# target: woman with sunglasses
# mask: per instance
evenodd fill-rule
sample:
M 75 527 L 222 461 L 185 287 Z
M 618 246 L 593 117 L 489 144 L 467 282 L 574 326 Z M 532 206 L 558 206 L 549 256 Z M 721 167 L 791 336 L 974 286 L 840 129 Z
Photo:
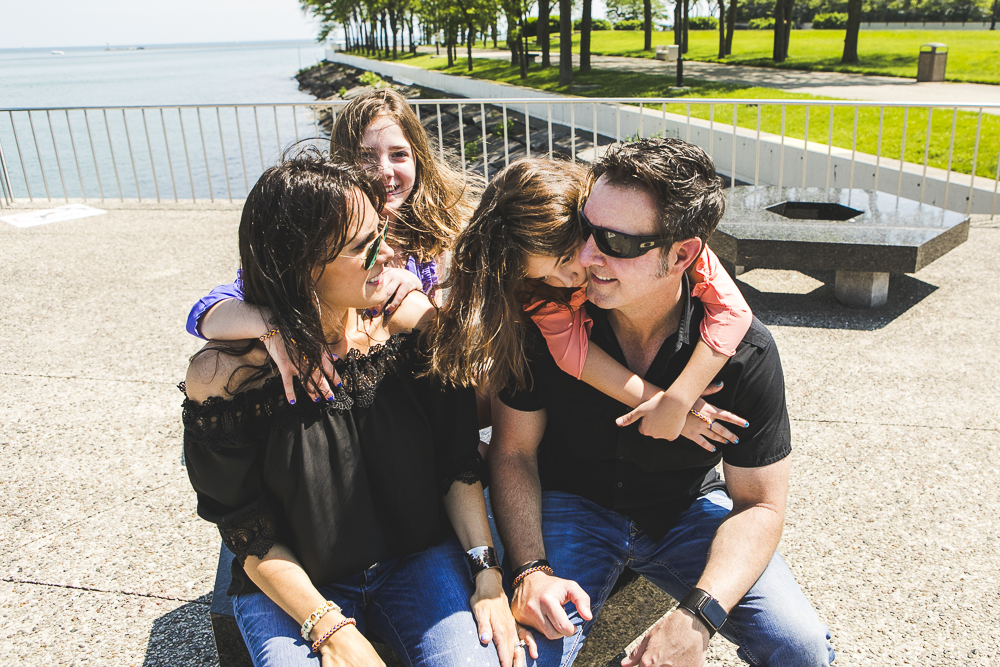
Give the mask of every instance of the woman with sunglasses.
M 230 590 L 236 618 L 256 666 L 370 667 L 383 664 L 366 637 L 377 635 L 408 665 L 454 667 L 469 665 L 523 666 L 524 662 L 489 532 L 482 487 L 474 392 L 444 387 L 421 374 L 426 357 L 412 329 L 435 310 L 423 294 L 410 294 L 391 318 L 362 314 L 387 298 L 384 275 L 395 254 L 385 238 L 384 185 L 350 162 L 305 153 L 267 170 L 248 195 L 240 226 L 239 243 L 246 301 L 269 309 L 275 327 L 264 336 L 284 336 L 309 360 L 336 353 L 336 368 L 343 380 L 330 402 L 287 401 L 275 365 L 259 341 L 243 345 L 211 343 L 193 358 L 184 388 L 184 448 L 189 476 L 198 496 L 198 515 L 217 524 L 226 546 L 235 554 Z
M 665 391 L 644 381 L 589 342 L 590 319 L 585 310 L 587 271 L 579 264 L 579 250 L 591 234 L 599 250 L 610 257 L 632 259 L 665 244 L 659 237 L 633 236 L 591 225 L 582 215 L 588 174 L 578 165 L 539 159 L 525 159 L 513 163 L 491 180 L 473 217 L 456 241 L 451 268 L 449 299 L 435 325 L 432 367 L 437 375 L 457 385 L 488 385 L 492 392 L 525 387 L 524 364 L 525 326 L 529 317 L 540 329 L 556 363 L 568 373 L 636 409 L 617 420 L 621 427 L 639 420 L 642 434 L 672 440 L 681 435 L 714 452 L 716 444 L 736 439 L 717 419 L 743 425 L 745 420 L 705 403 L 700 396 L 719 390 L 719 386 L 708 387 L 749 328 L 753 316 L 738 289 L 708 246 L 689 273 L 694 295 L 706 306 L 700 342 L 681 376 Z
M 368 310 L 371 315 L 393 311 L 410 290 L 421 290 L 441 305 L 438 269 L 445 264 L 445 256 L 461 226 L 471 214 L 476 190 L 461 174 L 445 163 L 431 147 L 425 130 L 405 98 L 391 89 L 382 89 L 356 98 L 339 113 L 332 132 L 331 146 L 358 157 L 364 165 L 378 172 L 388 193 L 383 213 L 387 218 L 386 237 L 398 251 L 385 272 L 386 300 Z M 247 339 L 260 336 L 271 328 L 270 314 L 264 309 L 246 305 L 242 299 L 242 281 L 239 275 L 234 283 L 217 287 L 193 306 L 188 319 L 187 330 L 195 336 L 221 340 Z M 293 343 L 280 337 L 271 337 L 265 343 L 283 378 L 287 399 L 295 400 L 294 379 L 311 373 L 313 382 L 307 383 L 309 397 L 315 401 L 333 396 L 329 378 L 337 382 L 331 359 L 323 359 L 312 370 L 305 366 Z

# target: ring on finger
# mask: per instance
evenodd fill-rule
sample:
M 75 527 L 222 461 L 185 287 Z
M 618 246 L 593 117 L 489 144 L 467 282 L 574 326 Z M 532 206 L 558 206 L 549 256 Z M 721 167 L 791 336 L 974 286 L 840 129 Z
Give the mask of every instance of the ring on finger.
M 716 423 L 715 419 L 708 423 L 710 424 L 708 426 L 709 430 L 714 432 L 713 429 L 715 423 Z
M 524 639 L 520 639 L 515 648 L 519 648 L 524 649 L 527 645 L 527 641 Z

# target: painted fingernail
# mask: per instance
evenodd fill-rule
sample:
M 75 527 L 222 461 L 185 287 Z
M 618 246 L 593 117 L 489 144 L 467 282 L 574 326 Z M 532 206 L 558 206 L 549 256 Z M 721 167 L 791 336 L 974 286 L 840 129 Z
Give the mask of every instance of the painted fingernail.
M 745 422 L 744 424 L 744 428 L 750 427 L 749 426 L 749 422 Z
M 737 437 L 735 438 L 734 439 L 734 443 L 737 444 L 739 443 L 739 438 Z
M 716 452 L 717 450 L 717 448 L 713 446 L 711 449 L 712 452 Z
M 723 382 L 721 380 L 714 384 L 716 384 L 716 386 L 722 386 Z
M 319 402 L 321 398 L 317 397 L 313 399 L 315 403 L 316 402 Z
M 339 356 L 337 354 L 331 353 L 331 355 L 332 359 L 337 360 L 339 359 Z
M 334 400 L 334 395 L 331 393 L 330 395 L 326 397 L 326 400 L 330 402 L 333 402 Z
M 342 382 L 338 382 L 336 386 L 337 388 L 341 388 L 343 385 L 343 383 Z
M 479 637 L 480 641 L 483 643 L 487 643 L 490 639 L 488 634 L 484 632 Z
M 296 401 L 295 399 L 290 399 L 289 402 L 291 405 L 295 405 Z

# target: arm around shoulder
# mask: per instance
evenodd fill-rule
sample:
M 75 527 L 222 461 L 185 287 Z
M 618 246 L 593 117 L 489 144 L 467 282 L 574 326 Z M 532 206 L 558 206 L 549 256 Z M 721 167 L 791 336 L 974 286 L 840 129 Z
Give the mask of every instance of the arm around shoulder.
M 218 344 L 209 343 L 191 358 L 185 378 L 185 393 L 188 399 L 200 404 L 211 398 L 232 399 L 229 389 L 239 384 L 241 373 L 249 372 L 250 367 L 262 365 L 267 359 L 267 352 L 257 345 L 246 354 L 238 356 L 224 352 Z

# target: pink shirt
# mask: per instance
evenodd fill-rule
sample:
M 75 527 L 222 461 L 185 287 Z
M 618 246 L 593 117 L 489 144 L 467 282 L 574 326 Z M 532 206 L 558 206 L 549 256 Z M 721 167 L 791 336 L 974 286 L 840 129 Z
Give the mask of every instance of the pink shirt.
M 701 338 L 712 349 L 727 356 L 733 356 L 738 345 L 748 330 L 752 321 L 752 312 L 738 288 L 713 251 L 707 246 L 688 274 L 694 282 L 692 296 L 700 299 L 704 306 L 705 314 L 700 327 Z M 553 358 L 561 369 L 579 379 L 586 359 L 592 321 L 582 306 L 586 299 L 585 289 L 581 288 L 572 294 L 568 306 L 550 302 L 546 303 L 533 314 L 532 318 L 545 338 Z M 536 307 L 535 303 L 524 306 L 526 310 Z

